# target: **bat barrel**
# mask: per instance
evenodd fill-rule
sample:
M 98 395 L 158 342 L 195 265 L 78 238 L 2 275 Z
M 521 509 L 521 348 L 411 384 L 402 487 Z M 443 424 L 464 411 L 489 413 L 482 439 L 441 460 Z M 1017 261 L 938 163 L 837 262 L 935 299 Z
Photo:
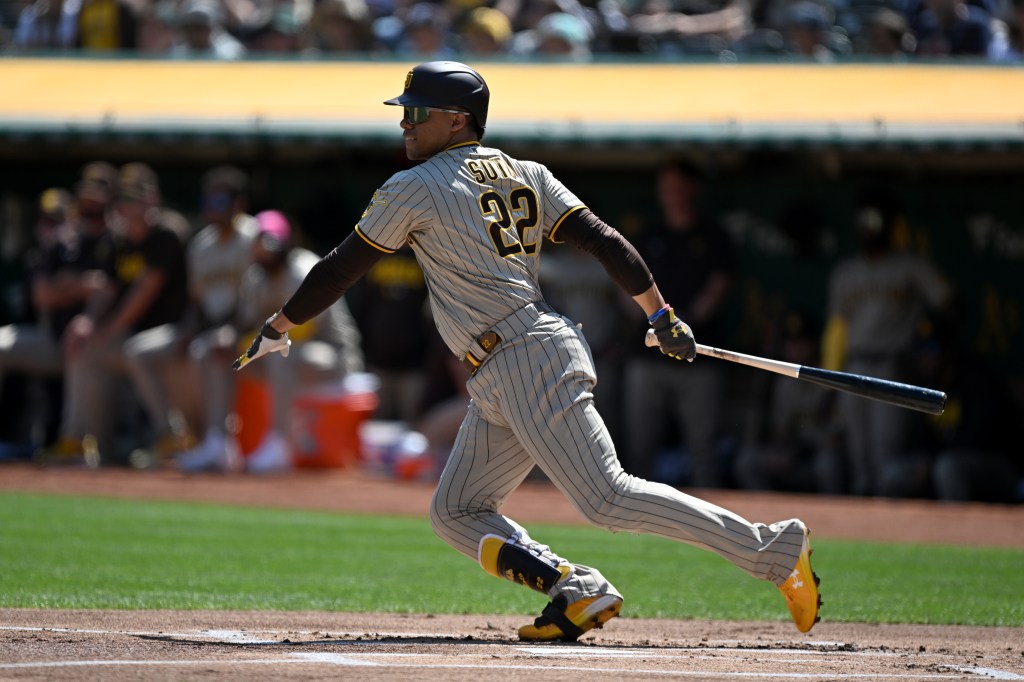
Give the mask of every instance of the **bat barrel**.
M 775 360 L 697 344 L 697 353 L 799 379 L 844 392 L 935 415 L 942 414 L 945 408 L 947 397 L 944 392 L 868 376 L 834 371 Z M 658 342 L 653 330 L 649 330 L 646 339 L 647 346 L 657 346 Z
M 907 384 L 861 375 L 832 371 L 813 367 L 801 366 L 798 378 L 831 388 L 899 406 L 937 415 L 944 411 L 947 397 L 943 392 Z

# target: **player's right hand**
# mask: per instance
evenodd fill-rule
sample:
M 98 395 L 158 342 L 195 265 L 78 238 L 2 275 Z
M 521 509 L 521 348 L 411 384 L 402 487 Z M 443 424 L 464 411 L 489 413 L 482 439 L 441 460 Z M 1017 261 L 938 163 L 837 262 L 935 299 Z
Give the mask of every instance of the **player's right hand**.
M 247 351 L 234 362 L 232 366 L 236 371 L 245 367 L 248 363 L 272 352 L 279 352 L 286 358 L 289 353 L 291 342 L 286 332 L 282 333 L 274 330 L 268 322 L 264 324 L 260 334 L 255 337 Z
M 663 354 L 676 359 L 685 359 L 692 362 L 696 355 L 696 343 L 692 332 L 688 326 L 676 317 L 673 309 L 670 307 L 656 315 L 649 321 L 660 350 Z

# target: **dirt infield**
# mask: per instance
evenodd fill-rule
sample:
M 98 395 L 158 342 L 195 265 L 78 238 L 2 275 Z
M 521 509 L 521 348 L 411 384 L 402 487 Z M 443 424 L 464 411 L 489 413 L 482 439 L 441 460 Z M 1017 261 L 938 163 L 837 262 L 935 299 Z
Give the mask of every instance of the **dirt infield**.
M 820 623 L 808 636 L 783 623 L 643 620 L 622 617 L 574 644 L 530 645 L 514 637 L 522 617 L 488 616 L 250 612 L 90 611 L 0 609 L 0 680 L 313 680 L 642 679 L 670 677 L 700 680 L 749 678 L 804 679 L 1024 680 L 1024 629 Z M 391 514 L 424 515 L 432 489 L 430 484 L 382 480 L 354 471 L 305 472 L 273 477 L 183 476 L 173 472 L 43 470 L 17 465 L 0 466 L 0 490 L 187 500 Z M 733 491 L 700 491 L 700 495 L 753 520 L 769 521 L 798 515 L 808 521 L 817 537 L 878 539 L 917 542 L 1024 547 L 1024 508 L 740 493 Z M 529 483 L 515 493 L 504 511 L 522 522 L 579 523 L 579 516 L 549 485 Z
M 686 622 L 620 618 L 574 644 L 526 644 L 515 640 L 515 628 L 522 620 L 501 616 L 408 616 L 329 613 L 151 612 L 117 612 L 0 610 L 0 680 L 142 680 L 165 679 L 270 680 L 356 679 L 360 680 L 599 679 L 636 680 L 671 677 L 695 680 L 716 680 L 755 677 L 765 679 L 874 679 L 943 680 L 1024 679 L 1024 652 L 1019 630 L 916 626 L 829 625 L 814 635 L 798 635 L 792 627 L 780 623 Z

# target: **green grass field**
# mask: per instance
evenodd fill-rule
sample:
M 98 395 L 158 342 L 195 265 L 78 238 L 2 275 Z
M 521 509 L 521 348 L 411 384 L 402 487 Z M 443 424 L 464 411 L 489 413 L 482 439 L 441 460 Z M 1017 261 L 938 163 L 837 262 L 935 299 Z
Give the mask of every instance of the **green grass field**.
M 0 607 L 127 609 L 222 609 L 355 611 L 364 612 L 536 614 L 546 601 L 542 595 L 486 575 L 478 566 L 437 539 L 425 519 L 372 516 L 243 507 L 24 494 L 0 494 Z M 836 541 L 818 538 L 815 542 L 815 569 L 822 578 L 823 620 L 840 621 L 1024 626 L 1024 550 Z M 590 527 L 531 525 L 531 534 L 571 560 L 598 567 L 626 596 L 623 616 L 684 619 L 789 620 L 781 597 L 771 584 L 753 579 L 712 553 L 657 538 L 615 534 Z

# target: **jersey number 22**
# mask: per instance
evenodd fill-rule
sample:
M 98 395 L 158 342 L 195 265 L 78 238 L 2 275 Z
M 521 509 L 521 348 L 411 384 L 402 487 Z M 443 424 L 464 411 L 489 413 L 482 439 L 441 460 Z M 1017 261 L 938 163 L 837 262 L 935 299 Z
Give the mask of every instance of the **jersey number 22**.
M 522 253 L 533 254 L 537 249 L 536 236 L 527 232 L 538 225 L 538 201 L 535 191 L 528 187 L 519 187 L 509 193 L 507 199 L 496 190 L 488 190 L 480 195 L 479 200 L 482 215 L 489 220 L 488 233 L 499 255 L 504 258 Z M 509 228 L 515 226 L 515 235 L 509 233 Z

